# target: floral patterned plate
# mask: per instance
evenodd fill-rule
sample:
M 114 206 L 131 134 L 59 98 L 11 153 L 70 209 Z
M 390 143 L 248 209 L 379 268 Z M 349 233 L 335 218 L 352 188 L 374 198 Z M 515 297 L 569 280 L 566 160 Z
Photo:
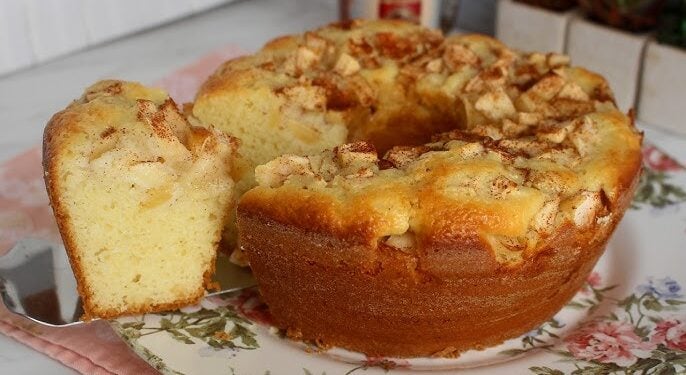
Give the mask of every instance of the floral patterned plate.
M 686 169 L 652 145 L 644 148 L 645 169 L 632 206 L 613 236 L 604 255 L 582 290 L 552 319 L 523 336 L 482 351 L 470 351 L 455 359 L 433 358 L 399 359 L 370 357 L 336 348 L 324 351 L 304 343 L 291 342 L 270 325 L 270 314 L 254 288 L 239 293 L 207 298 L 199 305 L 168 313 L 122 318 L 111 322 L 114 329 L 134 351 L 164 374 L 378 374 L 411 370 L 433 370 L 437 373 L 451 373 L 450 369 L 461 368 L 472 374 L 503 374 L 522 373 L 545 374 L 667 374 L 686 373 L 686 297 L 681 285 L 686 285 L 686 205 Z

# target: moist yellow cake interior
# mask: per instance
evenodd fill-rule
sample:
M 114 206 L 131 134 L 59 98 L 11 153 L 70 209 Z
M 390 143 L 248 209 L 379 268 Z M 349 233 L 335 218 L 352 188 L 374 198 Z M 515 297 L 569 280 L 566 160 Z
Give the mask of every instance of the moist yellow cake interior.
M 81 271 L 90 304 L 102 314 L 179 302 L 190 302 L 203 294 L 205 282 L 214 268 L 215 251 L 232 197 L 233 182 L 228 174 L 227 161 L 233 146 L 223 137 L 211 134 L 206 130 L 192 131 L 164 92 L 129 84 L 117 86 L 118 95 L 111 95 L 113 82 L 106 82 L 91 88 L 76 106 L 81 111 L 64 121 L 73 123 L 56 158 L 57 183 L 60 203 L 64 209 L 75 248 L 73 261 Z

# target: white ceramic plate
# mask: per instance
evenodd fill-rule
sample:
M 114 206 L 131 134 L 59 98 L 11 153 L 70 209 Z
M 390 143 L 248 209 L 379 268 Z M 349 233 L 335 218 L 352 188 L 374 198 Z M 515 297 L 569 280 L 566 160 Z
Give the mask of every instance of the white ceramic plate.
M 201 304 L 178 312 L 122 318 L 112 322 L 115 331 L 143 358 L 165 374 L 382 374 L 389 371 L 428 370 L 438 374 L 454 373 L 449 369 L 462 368 L 471 374 L 545 374 L 648 373 L 663 374 L 686 373 L 686 297 L 681 285 L 686 285 L 686 205 L 686 172 L 682 166 L 649 144 L 644 151 L 646 166 L 634 203 L 614 234 L 605 253 L 583 289 L 552 319 L 528 334 L 482 351 L 469 351 L 454 359 L 436 358 L 401 359 L 368 357 L 336 348 L 326 351 L 284 338 L 269 323 L 269 313 L 255 289 L 249 289 L 237 294 L 206 298 Z

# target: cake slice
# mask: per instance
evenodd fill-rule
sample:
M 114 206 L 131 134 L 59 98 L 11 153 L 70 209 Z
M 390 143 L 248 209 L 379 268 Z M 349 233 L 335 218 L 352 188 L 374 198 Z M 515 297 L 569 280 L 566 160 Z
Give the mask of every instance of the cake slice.
M 212 129 L 191 126 L 164 91 L 122 81 L 102 81 L 88 88 L 82 97 L 54 116 L 45 129 L 43 159 L 46 187 L 83 301 L 86 319 L 167 310 L 197 302 L 211 283 L 217 247 L 234 199 L 231 172 L 237 141 Z

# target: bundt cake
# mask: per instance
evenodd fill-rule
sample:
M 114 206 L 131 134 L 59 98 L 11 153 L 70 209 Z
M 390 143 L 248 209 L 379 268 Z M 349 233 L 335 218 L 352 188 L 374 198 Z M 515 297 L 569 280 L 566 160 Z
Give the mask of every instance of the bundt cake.
M 227 62 L 202 87 L 191 111 L 204 124 L 211 124 L 241 139 L 246 173 L 241 178 L 244 192 L 237 209 L 238 239 L 277 325 L 293 337 L 341 347 L 376 356 L 451 356 L 468 349 L 493 345 L 532 329 L 555 314 L 583 284 L 629 204 L 640 171 L 642 135 L 634 127 L 633 118 L 618 111 L 605 79 L 582 68 L 572 67 L 564 55 L 517 52 L 488 37 L 473 35 L 444 36 L 418 26 L 394 21 L 354 21 L 272 41 L 256 54 Z
M 640 170 L 642 137 L 631 117 L 618 111 L 606 81 L 597 74 L 570 65 L 566 55 L 516 52 L 489 37 L 474 35 L 443 36 L 438 32 L 400 21 L 352 21 L 274 40 L 257 53 L 226 62 L 205 83 L 183 117 L 164 92 L 117 81 L 102 82 L 89 89 L 84 97 L 53 117 L 46 130 L 44 160 L 48 190 L 89 317 L 168 309 L 198 300 L 207 284 L 222 226 L 224 247 L 233 250 L 233 261 L 250 265 L 277 325 L 291 337 L 363 352 L 372 356 L 453 356 L 465 350 L 493 345 L 526 332 L 554 315 L 582 285 L 630 202 Z
M 190 126 L 165 92 L 122 81 L 102 81 L 88 88 L 82 97 L 54 116 L 45 128 L 43 160 L 47 190 L 84 304 L 85 318 L 101 317 L 106 318 L 125 314 L 167 310 L 197 302 L 204 294 L 213 272 L 217 245 L 233 202 L 231 169 L 237 141 L 212 129 Z

